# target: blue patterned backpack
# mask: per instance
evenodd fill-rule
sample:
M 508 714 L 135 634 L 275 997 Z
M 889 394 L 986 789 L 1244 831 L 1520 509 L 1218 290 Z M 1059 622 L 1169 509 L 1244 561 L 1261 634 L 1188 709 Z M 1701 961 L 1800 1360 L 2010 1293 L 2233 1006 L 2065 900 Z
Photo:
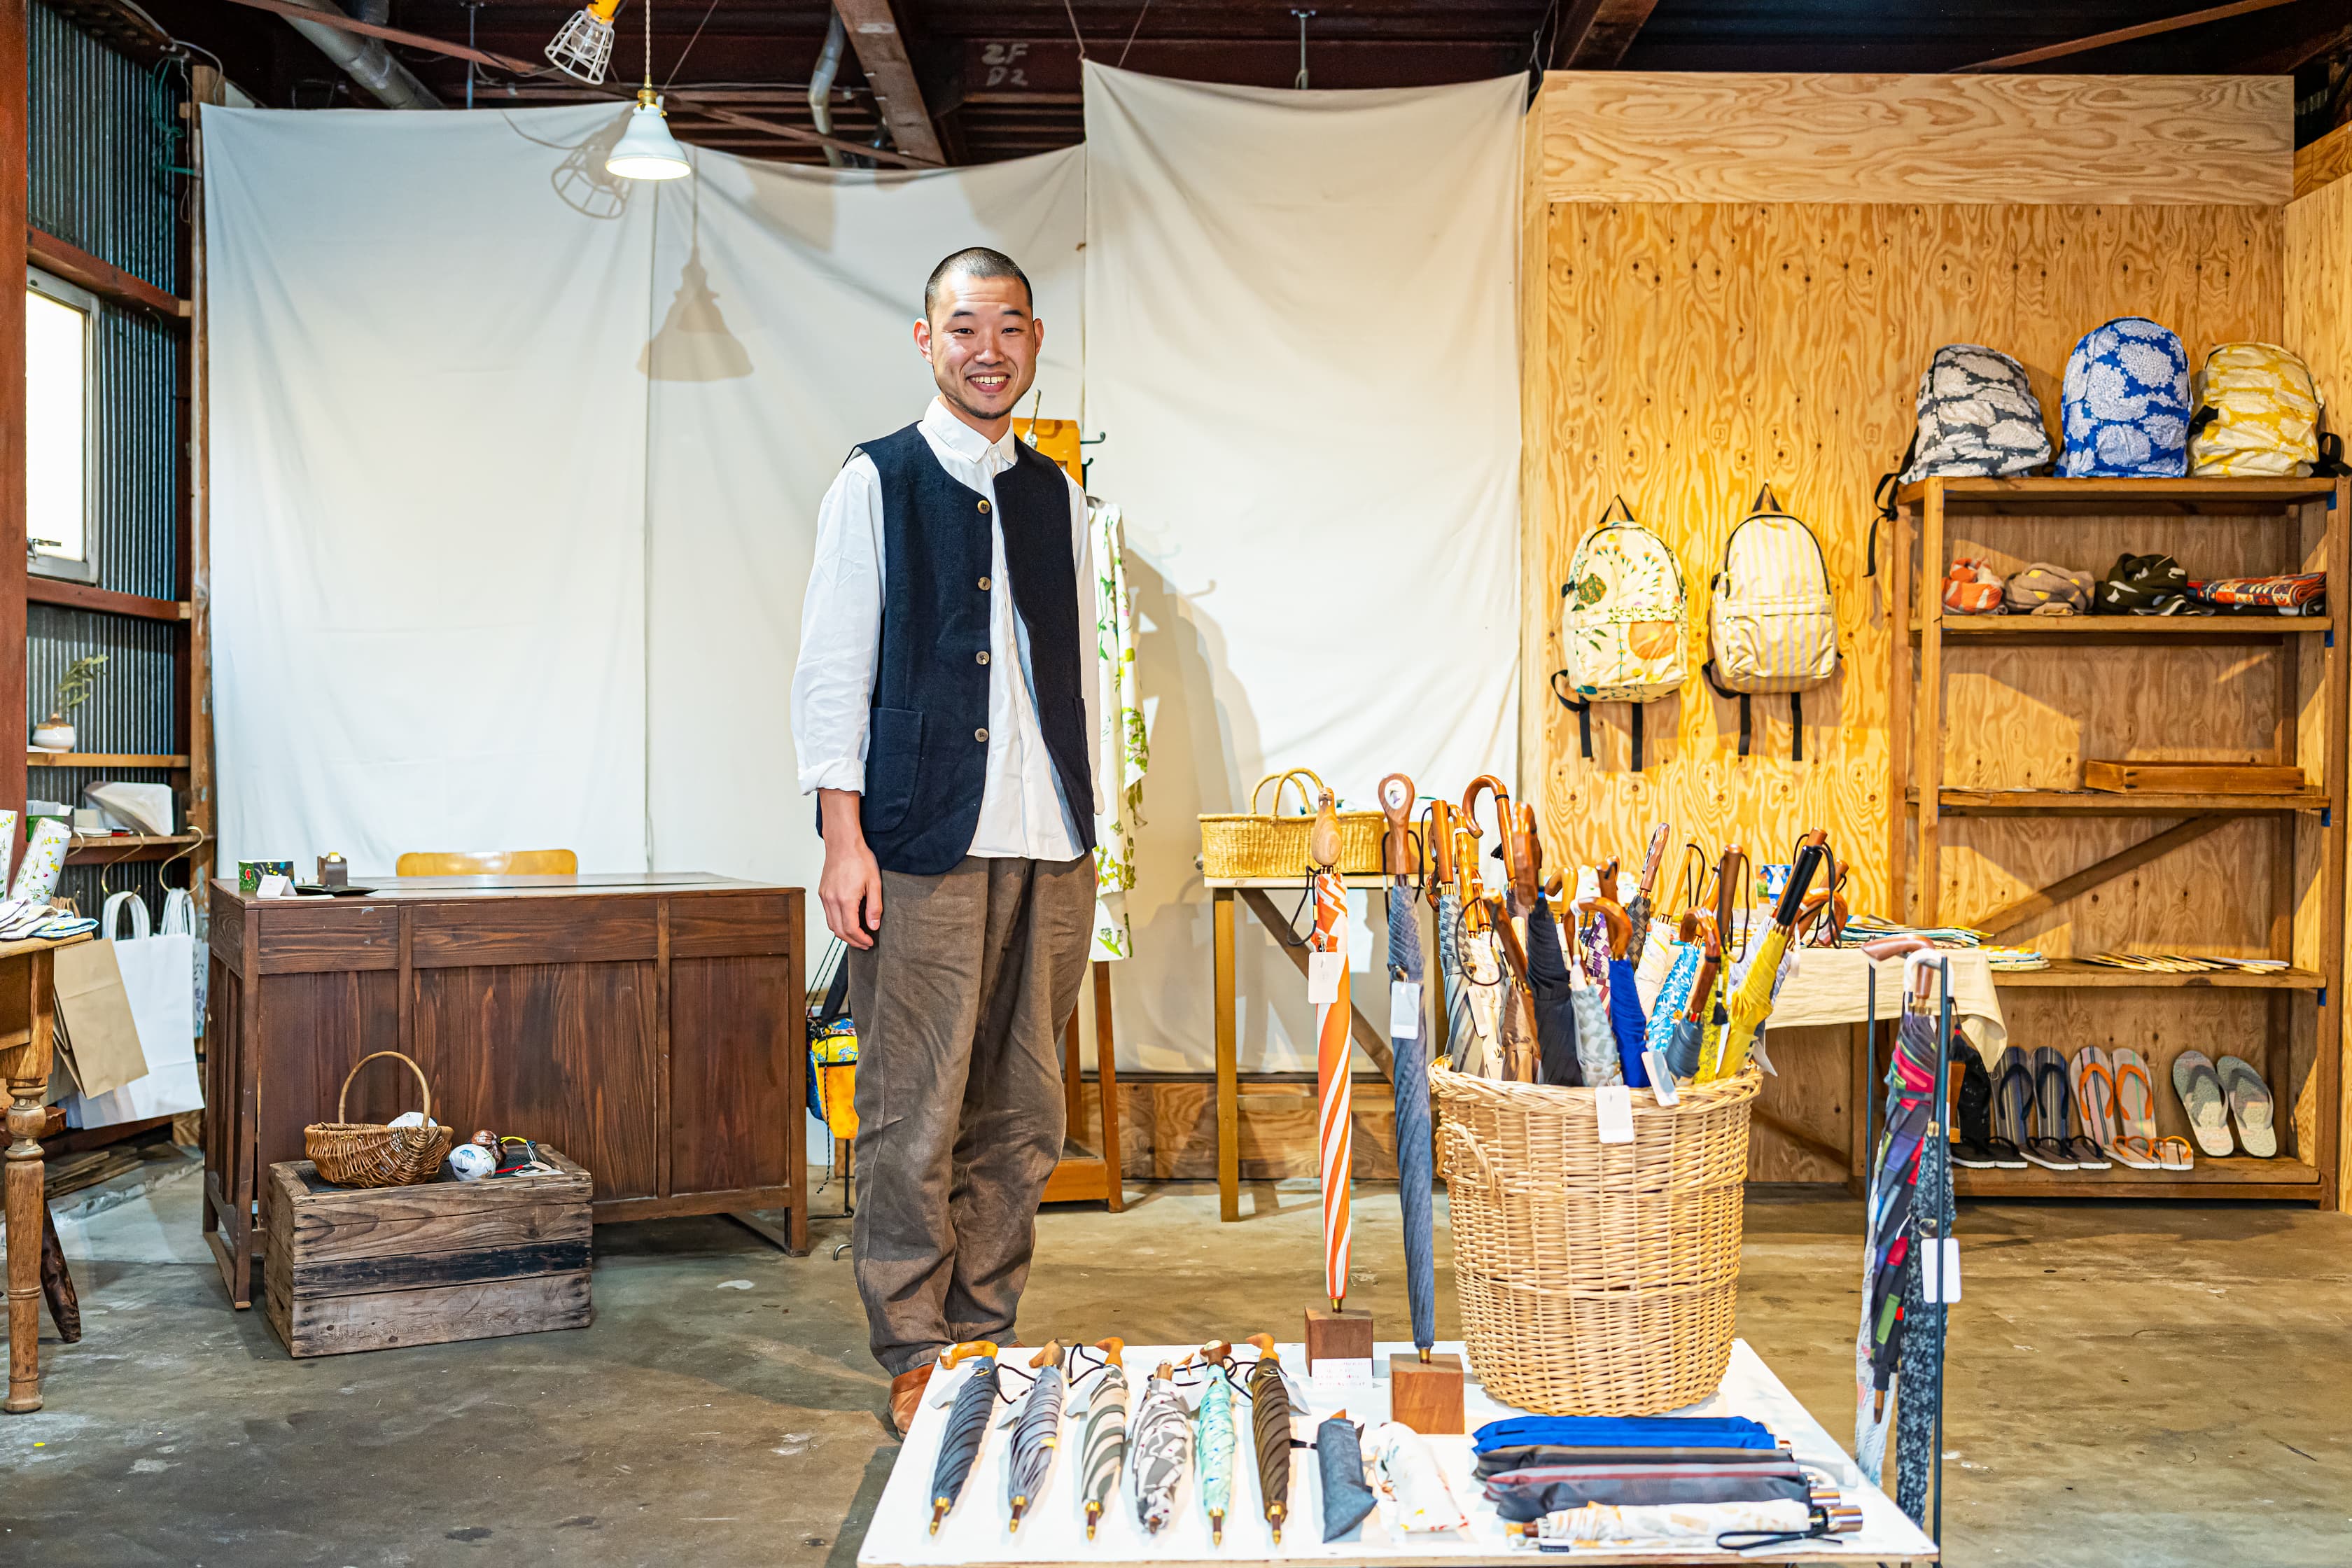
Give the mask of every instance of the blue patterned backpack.
M 2188 360 L 2179 338 L 2168 329 L 2143 317 L 2116 318 L 2082 337 L 2069 358 L 2063 381 L 2062 421 L 2064 448 L 2054 471 L 2059 477 L 2179 478 L 2188 475 L 2188 434 L 2191 413 Z

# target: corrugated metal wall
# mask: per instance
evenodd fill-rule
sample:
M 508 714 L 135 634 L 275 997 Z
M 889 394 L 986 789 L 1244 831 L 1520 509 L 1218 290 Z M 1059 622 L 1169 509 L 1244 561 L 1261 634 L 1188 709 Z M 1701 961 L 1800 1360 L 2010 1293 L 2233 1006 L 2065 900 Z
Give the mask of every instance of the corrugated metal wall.
M 180 291 L 182 180 L 176 174 L 179 79 L 158 83 L 148 68 L 99 43 L 37 3 L 31 7 L 29 209 L 32 226 L 174 294 Z M 100 588 L 152 598 L 176 597 L 178 498 L 181 488 L 177 333 L 148 314 L 100 302 L 94 321 L 91 526 Z M 98 652 L 109 656 L 89 699 L 74 712 L 79 751 L 175 755 L 186 752 L 173 663 L 179 629 L 170 623 L 36 604 L 28 609 L 27 712 L 35 720 L 50 710 L 57 679 L 72 659 Z M 160 913 L 156 864 L 68 867 L 61 891 L 95 914 L 103 890 L 140 888 Z M 32 796 L 79 805 L 84 785 L 108 778 L 172 783 L 163 770 L 36 768 L 29 778 Z M 180 862 L 169 879 L 184 886 L 187 862 Z

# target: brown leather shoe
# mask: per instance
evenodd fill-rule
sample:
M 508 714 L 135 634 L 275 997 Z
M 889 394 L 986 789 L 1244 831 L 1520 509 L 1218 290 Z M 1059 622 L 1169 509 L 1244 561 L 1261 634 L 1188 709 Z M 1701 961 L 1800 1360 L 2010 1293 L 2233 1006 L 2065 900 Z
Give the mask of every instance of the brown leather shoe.
M 920 1399 L 937 1364 L 935 1361 L 928 1361 L 892 1379 L 889 1395 L 889 1411 L 892 1423 L 902 1439 L 908 1431 L 919 1407 Z

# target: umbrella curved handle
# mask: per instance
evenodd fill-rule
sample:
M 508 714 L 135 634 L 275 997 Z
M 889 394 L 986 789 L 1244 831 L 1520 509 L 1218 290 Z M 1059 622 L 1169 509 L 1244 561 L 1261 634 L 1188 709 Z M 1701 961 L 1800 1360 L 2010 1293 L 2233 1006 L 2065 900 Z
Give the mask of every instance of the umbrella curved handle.
M 940 1363 L 943 1367 L 951 1368 L 971 1358 L 982 1356 L 992 1357 L 998 1353 L 998 1346 L 994 1342 L 976 1341 L 959 1343 L 941 1352 Z
M 1644 895 L 1653 894 L 1671 834 L 1671 824 L 1661 822 L 1654 826 L 1639 881 L 1640 891 Z
M 1424 841 L 1431 868 L 1427 893 L 1432 907 L 1435 909 L 1442 889 L 1454 881 L 1454 833 L 1450 804 L 1442 798 L 1433 798 L 1424 813 Z
M 1507 785 L 1495 774 L 1487 773 L 1474 779 L 1464 794 L 1461 814 L 1477 832 L 1475 804 L 1482 792 L 1489 796 L 1495 805 L 1498 839 L 1508 882 L 1515 893 L 1523 895 L 1523 903 L 1532 903 L 1533 891 L 1520 852 L 1511 799 Z
M 1401 879 L 1410 877 L 1414 869 L 1410 834 L 1411 813 L 1416 793 L 1412 779 L 1400 773 L 1393 773 L 1380 780 L 1378 795 L 1388 826 L 1385 841 L 1385 868 L 1388 874 Z
M 1108 1365 L 1123 1366 L 1123 1352 L 1125 1342 L 1117 1336 L 1094 1342 L 1094 1348 L 1102 1353 Z

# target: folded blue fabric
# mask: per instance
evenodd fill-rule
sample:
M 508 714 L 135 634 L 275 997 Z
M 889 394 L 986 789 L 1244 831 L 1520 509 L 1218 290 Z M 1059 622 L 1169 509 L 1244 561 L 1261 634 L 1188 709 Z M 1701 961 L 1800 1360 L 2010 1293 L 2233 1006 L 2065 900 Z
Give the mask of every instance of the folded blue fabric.
M 1507 1418 L 1481 1426 L 1473 1436 L 1475 1452 L 1516 1446 L 1632 1448 L 1665 1447 L 1756 1449 L 1774 1449 L 1779 1442 L 1768 1428 L 1748 1417 L 1631 1417 L 1528 1415 Z

